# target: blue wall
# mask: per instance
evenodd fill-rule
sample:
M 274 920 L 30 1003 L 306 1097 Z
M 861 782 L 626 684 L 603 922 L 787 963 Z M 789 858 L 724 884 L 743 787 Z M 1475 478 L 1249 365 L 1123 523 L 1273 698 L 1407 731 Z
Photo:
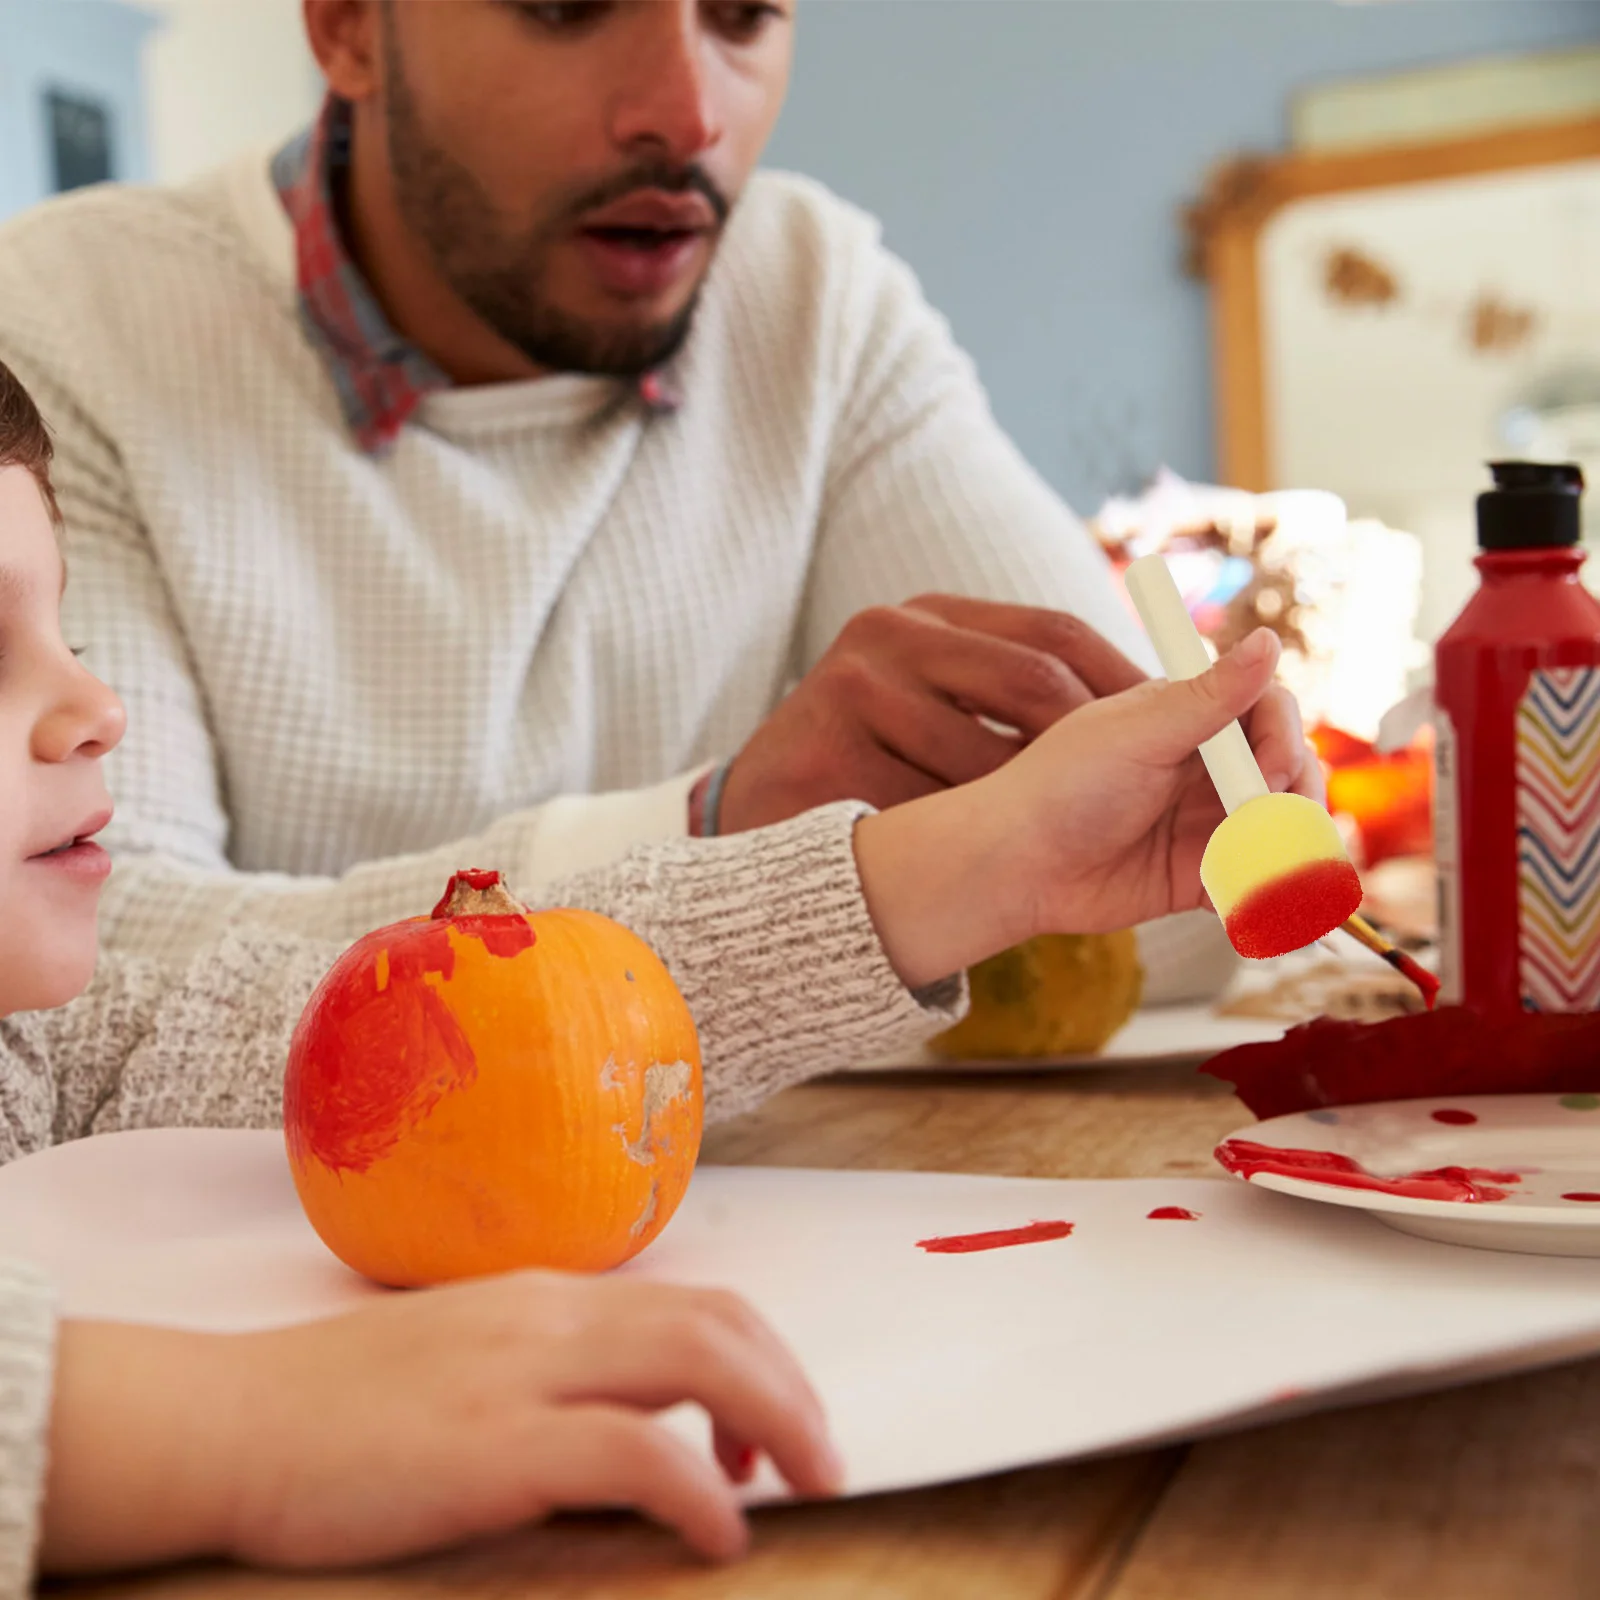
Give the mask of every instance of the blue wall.
M 1243 150 L 1286 146 L 1289 95 L 1306 85 L 1479 55 L 1534 50 L 1600 38 L 1600 0 L 1419 0 L 1350 6 L 1323 0 L 806 0 L 800 7 L 795 84 L 768 159 L 812 174 L 884 219 L 888 244 L 909 260 L 978 363 L 1000 418 L 1032 461 L 1081 511 L 1093 511 L 1108 490 L 1135 488 L 1162 460 L 1191 478 L 1214 471 L 1205 292 L 1181 274 L 1179 212 L 1215 161 Z
M 117 0 L 0 0 L 0 219 L 35 202 L 51 191 L 51 163 L 42 93 L 50 87 L 105 103 L 111 114 L 115 177 L 139 181 L 148 177 L 140 60 L 141 45 L 156 19 Z

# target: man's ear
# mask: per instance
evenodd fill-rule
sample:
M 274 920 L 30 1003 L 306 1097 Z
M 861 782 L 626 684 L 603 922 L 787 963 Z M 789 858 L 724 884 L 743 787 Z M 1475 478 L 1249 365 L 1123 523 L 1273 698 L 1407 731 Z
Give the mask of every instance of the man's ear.
M 387 0 L 302 0 L 303 18 L 308 43 L 332 93 L 351 103 L 367 100 L 381 89 L 382 51 L 380 8 Z

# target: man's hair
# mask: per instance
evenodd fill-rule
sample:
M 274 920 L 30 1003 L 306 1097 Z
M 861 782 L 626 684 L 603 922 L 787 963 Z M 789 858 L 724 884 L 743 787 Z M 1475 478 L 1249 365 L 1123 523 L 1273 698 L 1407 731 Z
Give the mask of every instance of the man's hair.
M 61 517 L 50 477 L 53 446 L 48 429 L 35 401 L 10 369 L 0 362 L 0 468 L 20 466 L 33 475 L 53 521 L 60 525 Z

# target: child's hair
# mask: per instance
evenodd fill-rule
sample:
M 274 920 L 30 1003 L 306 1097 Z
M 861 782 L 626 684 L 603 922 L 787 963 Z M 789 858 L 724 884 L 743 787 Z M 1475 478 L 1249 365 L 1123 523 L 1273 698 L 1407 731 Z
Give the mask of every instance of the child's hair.
M 49 472 L 54 449 L 47 427 L 33 399 L 11 370 L 0 361 L 0 468 L 19 466 L 33 474 L 53 521 L 59 525 L 61 519 Z

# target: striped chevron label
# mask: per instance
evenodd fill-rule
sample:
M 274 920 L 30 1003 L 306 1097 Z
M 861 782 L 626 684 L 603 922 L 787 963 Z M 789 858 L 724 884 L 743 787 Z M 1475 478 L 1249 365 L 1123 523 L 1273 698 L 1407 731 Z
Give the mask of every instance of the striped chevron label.
M 1576 668 L 1534 672 L 1517 711 L 1516 739 L 1520 972 L 1523 1005 L 1530 1010 L 1567 1012 L 1600 1009 L 1600 669 Z

